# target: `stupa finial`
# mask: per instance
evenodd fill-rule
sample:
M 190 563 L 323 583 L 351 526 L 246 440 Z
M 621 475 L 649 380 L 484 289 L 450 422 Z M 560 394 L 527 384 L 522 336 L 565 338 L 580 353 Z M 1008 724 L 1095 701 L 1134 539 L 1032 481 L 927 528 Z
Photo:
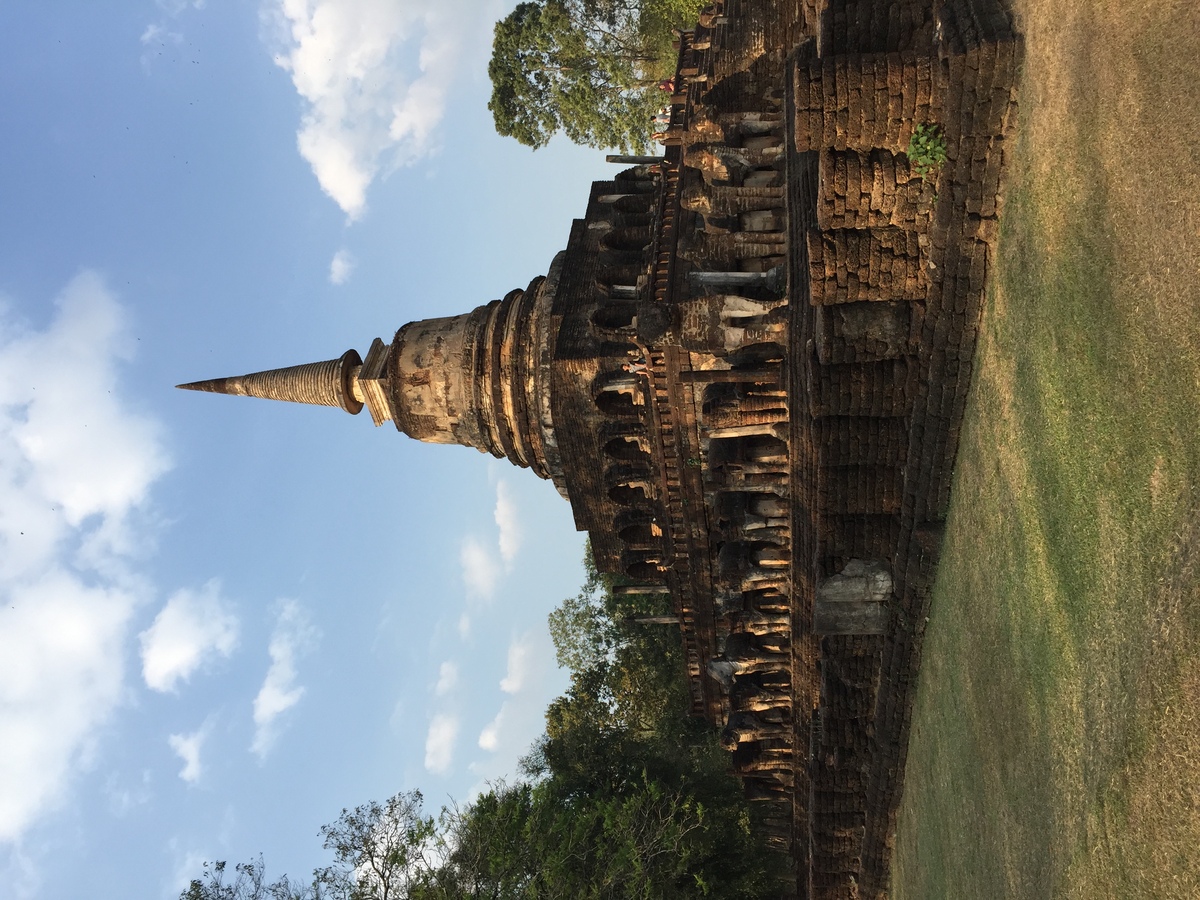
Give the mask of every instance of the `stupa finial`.
M 357 382 L 363 362 L 357 351 L 351 349 L 336 359 L 252 373 L 240 376 L 228 377 L 177 385 L 180 389 L 256 397 L 317 405 L 336 406 L 352 414 L 358 413 L 364 408 Z

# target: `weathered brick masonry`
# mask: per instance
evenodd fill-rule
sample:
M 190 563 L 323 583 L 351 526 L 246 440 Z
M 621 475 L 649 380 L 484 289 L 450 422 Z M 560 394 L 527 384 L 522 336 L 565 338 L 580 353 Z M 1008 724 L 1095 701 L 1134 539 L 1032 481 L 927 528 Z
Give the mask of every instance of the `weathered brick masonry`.
M 693 710 L 718 726 L 768 844 L 796 861 L 787 895 L 812 899 L 885 895 L 925 618 L 940 545 L 987 275 L 992 263 L 1020 43 L 999 0 L 726 0 L 705 10 L 696 29 L 683 35 L 664 151 L 592 187 L 585 213 L 545 276 L 465 315 L 406 324 L 391 339 L 327 362 L 189 385 L 198 389 L 340 406 L 425 441 L 470 445 L 550 479 L 568 500 L 602 570 L 625 577 L 628 591 L 670 596 L 684 649 Z M 934 178 L 921 179 L 906 154 L 917 125 L 938 126 L 948 158 Z
M 831 4 L 822 21 L 817 48 L 802 45 L 793 56 L 790 194 L 792 348 L 802 356 L 792 362 L 795 400 L 807 399 L 810 438 L 798 437 L 793 446 L 816 449 L 805 469 L 818 485 L 810 524 L 818 579 L 841 571 L 851 557 L 885 560 L 894 578 L 885 627 L 880 635 L 826 636 L 821 641 L 820 702 L 811 747 L 809 890 L 814 897 L 882 896 L 886 890 L 923 629 L 938 554 L 988 268 L 994 252 L 1004 141 L 1014 121 L 1013 85 L 1021 47 L 1000 4 L 962 0 L 920 10 L 904 4 Z M 946 137 L 948 161 L 933 184 L 914 178 L 904 153 L 915 123 L 937 123 Z M 905 251 L 886 263 L 883 239 Z M 846 497 L 862 498 L 877 490 L 868 507 L 848 505 Z M 795 302 L 807 280 L 808 306 Z M 823 487 L 848 480 L 859 489 Z

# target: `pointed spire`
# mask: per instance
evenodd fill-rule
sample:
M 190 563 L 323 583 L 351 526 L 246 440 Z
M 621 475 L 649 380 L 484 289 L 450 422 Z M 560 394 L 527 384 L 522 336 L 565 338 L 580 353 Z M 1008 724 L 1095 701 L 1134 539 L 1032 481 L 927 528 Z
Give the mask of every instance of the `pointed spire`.
M 363 361 L 357 352 L 352 349 L 336 359 L 230 377 L 177 385 L 180 389 L 210 392 L 337 407 L 356 415 L 364 407 L 355 383 Z

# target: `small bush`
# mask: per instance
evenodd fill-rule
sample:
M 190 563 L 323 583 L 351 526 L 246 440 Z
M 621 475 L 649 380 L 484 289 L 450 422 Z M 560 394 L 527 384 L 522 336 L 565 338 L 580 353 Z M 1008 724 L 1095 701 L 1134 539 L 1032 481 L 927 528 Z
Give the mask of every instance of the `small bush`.
M 936 179 L 938 173 L 947 160 L 946 142 L 939 126 L 935 124 L 919 124 L 915 128 L 910 140 L 907 152 L 911 172 L 923 180 Z

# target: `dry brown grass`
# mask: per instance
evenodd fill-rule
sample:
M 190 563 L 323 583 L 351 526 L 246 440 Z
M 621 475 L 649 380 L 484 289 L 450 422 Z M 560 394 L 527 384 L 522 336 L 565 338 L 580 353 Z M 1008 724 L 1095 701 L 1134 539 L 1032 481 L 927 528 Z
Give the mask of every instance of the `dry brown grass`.
M 1020 125 L 1009 181 L 998 273 L 981 338 L 971 409 L 964 427 L 950 526 L 926 645 L 897 847 L 894 894 L 905 897 L 1200 897 L 1200 572 L 1200 145 L 1193 133 L 1200 125 L 1200 5 L 1159 0 L 1130 5 L 1078 0 L 1014 0 L 1026 42 Z
M 1200 522 L 1182 538 L 1178 568 L 1164 581 L 1155 618 L 1158 630 L 1152 639 L 1161 656 L 1179 661 L 1178 678 L 1157 680 L 1148 685 L 1148 708 L 1153 711 L 1146 740 L 1147 752 L 1123 773 L 1129 804 L 1124 833 L 1116 836 L 1114 859 L 1124 862 L 1132 872 L 1138 896 L 1186 899 L 1200 897 L 1200 690 L 1200 658 L 1192 636 L 1178 627 L 1184 609 L 1200 606 L 1197 590 L 1200 583 Z
M 1093 0 L 1016 0 L 1014 5 L 1026 39 L 1026 63 L 1021 95 L 1023 141 L 1031 183 L 1049 188 L 1049 195 L 1037 200 L 1044 235 L 1054 240 L 1051 252 L 1076 225 L 1071 217 L 1076 199 L 1094 191 L 1107 208 L 1107 226 L 1117 249 L 1117 292 L 1125 294 L 1126 313 L 1143 320 L 1155 354 L 1183 353 L 1195 364 L 1200 334 L 1200 316 L 1195 315 L 1196 279 L 1200 272 L 1200 155 L 1200 6 L 1188 0 L 1152 0 L 1135 3 L 1106 3 Z

